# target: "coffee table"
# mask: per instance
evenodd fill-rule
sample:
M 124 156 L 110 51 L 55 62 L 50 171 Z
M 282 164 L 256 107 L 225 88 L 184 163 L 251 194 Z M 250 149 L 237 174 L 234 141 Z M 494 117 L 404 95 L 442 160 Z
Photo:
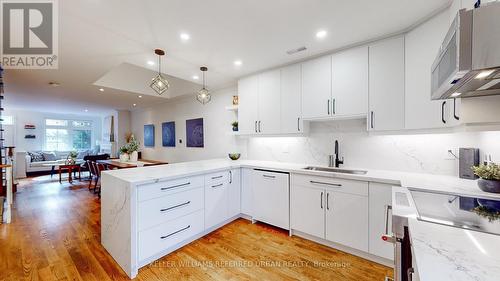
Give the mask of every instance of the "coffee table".
M 71 183 L 73 182 L 73 173 L 75 173 L 75 177 L 76 177 L 76 173 L 78 170 L 78 179 L 81 180 L 81 165 L 84 161 L 78 161 L 77 160 L 75 164 L 68 164 L 64 161 L 65 162 L 61 162 L 46 164 L 43 166 L 51 166 L 53 170 L 57 167 L 58 169 L 59 178 L 59 182 L 62 183 L 62 173 L 66 171 L 68 172 L 68 182 Z

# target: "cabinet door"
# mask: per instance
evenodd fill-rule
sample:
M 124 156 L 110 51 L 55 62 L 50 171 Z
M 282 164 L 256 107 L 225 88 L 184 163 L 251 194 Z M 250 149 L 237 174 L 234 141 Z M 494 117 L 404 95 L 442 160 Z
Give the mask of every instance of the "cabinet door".
M 205 229 L 210 228 L 226 220 L 227 216 L 227 198 L 228 182 L 224 181 L 219 183 L 213 183 L 205 186 Z
M 330 117 L 332 107 L 331 100 L 331 56 L 327 56 L 302 63 L 302 114 L 305 119 Z
M 448 16 L 447 12 L 442 12 L 405 35 L 405 129 L 419 129 L 438 128 L 456 126 L 460 124 L 459 115 L 460 99 L 443 101 L 431 100 L 431 82 L 430 69 L 449 27 Z
M 370 109 L 368 126 L 370 130 L 399 130 L 404 128 L 404 64 L 404 37 L 396 37 L 373 44 L 369 46 L 369 105 Z
M 227 203 L 228 207 L 228 219 L 238 215 L 241 213 L 241 169 L 233 169 L 229 171 L 228 199 Z
M 281 78 L 280 70 L 273 70 L 260 74 L 259 79 L 259 88 L 258 111 L 258 129 L 259 133 L 268 134 L 275 134 L 280 132 L 280 117 L 281 119 L 280 110 L 280 76 Z
M 298 185 L 292 185 L 291 190 L 290 212 L 291 224 L 291 228 L 320 238 L 325 238 L 325 200 L 326 194 L 324 189 L 309 188 Z
M 258 108 L 259 84 L 259 77 L 256 75 L 239 80 L 238 83 L 239 109 L 238 116 L 239 128 L 239 132 L 243 134 L 257 134 Z
M 254 180 L 253 190 L 254 206 L 254 219 L 260 221 L 285 229 L 290 229 L 289 216 L 289 174 L 254 170 L 253 174 Z
M 392 260 L 394 259 L 394 244 L 382 240 L 381 237 L 385 234 L 386 212 L 386 207 L 392 205 L 392 187 L 388 185 L 369 182 L 369 251 L 371 254 Z M 392 213 L 388 213 L 387 220 L 388 234 L 390 235 L 392 231 Z
M 252 185 L 253 187 L 252 178 L 252 169 L 242 168 L 241 171 L 241 213 L 242 213 L 248 216 L 253 216 L 253 198 Z
M 281 133 L 300 133 L 304 131 L 303 122 L 301 116 L 301 64 L 297 64 L 281 69 Z
M 327 190 L 326 199 L 326 239 L 352 248 L 367 252 L 368 250 L 368 197 L 358 195 L 336 192 Z
M 368 47 L 361 47 L 334 54 L 332 58 L 332 110 L 333 116 L 366 116 L 368 109 Z

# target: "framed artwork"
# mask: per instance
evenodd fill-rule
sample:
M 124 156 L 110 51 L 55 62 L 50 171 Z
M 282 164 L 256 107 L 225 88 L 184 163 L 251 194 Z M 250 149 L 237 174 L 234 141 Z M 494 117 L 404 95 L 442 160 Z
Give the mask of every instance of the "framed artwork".
M 198 119 L 194 119 L 186 120 L 186 133 L 187 147 L 204 147 L 204 133 L 203 118 L 196 118 Z
M 166 122 L 162 123 L 162 143 L 163 147 L 175 147 L 176 145 L 175 125 L 175 122 L 171 121 L 173 122 Z
M 154 147 L 155 145 L 155 131 L 153 123 L 148 125 L 144 125 L 144 146 L 147 147 Z

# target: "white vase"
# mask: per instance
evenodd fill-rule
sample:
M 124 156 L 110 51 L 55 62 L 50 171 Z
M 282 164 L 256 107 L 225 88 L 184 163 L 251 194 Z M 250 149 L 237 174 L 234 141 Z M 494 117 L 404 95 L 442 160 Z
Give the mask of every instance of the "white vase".
M 138 153 L 139 152 L 135 151 L 131 153 L 129 159 L 130 162 L 137 162 L 138 160 Z
M 123 153 L 121 154 L 120 155 L 120 162 L 125 162 L 129 161 L 129 157 L 128 153 Z

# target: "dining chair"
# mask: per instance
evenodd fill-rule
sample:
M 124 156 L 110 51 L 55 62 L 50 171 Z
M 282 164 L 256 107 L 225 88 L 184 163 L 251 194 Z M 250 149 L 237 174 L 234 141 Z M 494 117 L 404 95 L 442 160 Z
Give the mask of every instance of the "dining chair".
M 101 177 L 101 172 L 105 170 L 107 170 L 107 165 L 101 164 L 96 163 L 95 167 L 97 175 L 96 185 L 95 186 L 94 193 L 97 193 L 99 198 L 101 197 L 101 185 L 100 181 Z
M 93 188 L 92 189 L 92 184 L 94 179 L 96 176 L 96 171 L 94 165 L 95 162 L 91 161 L 92 160 L 88 160 L 86 161 L 90 176 L 89 186 L 88 187 L 89 191 L 90 191 L 94 189 L 95 191 L 95 187 Z

